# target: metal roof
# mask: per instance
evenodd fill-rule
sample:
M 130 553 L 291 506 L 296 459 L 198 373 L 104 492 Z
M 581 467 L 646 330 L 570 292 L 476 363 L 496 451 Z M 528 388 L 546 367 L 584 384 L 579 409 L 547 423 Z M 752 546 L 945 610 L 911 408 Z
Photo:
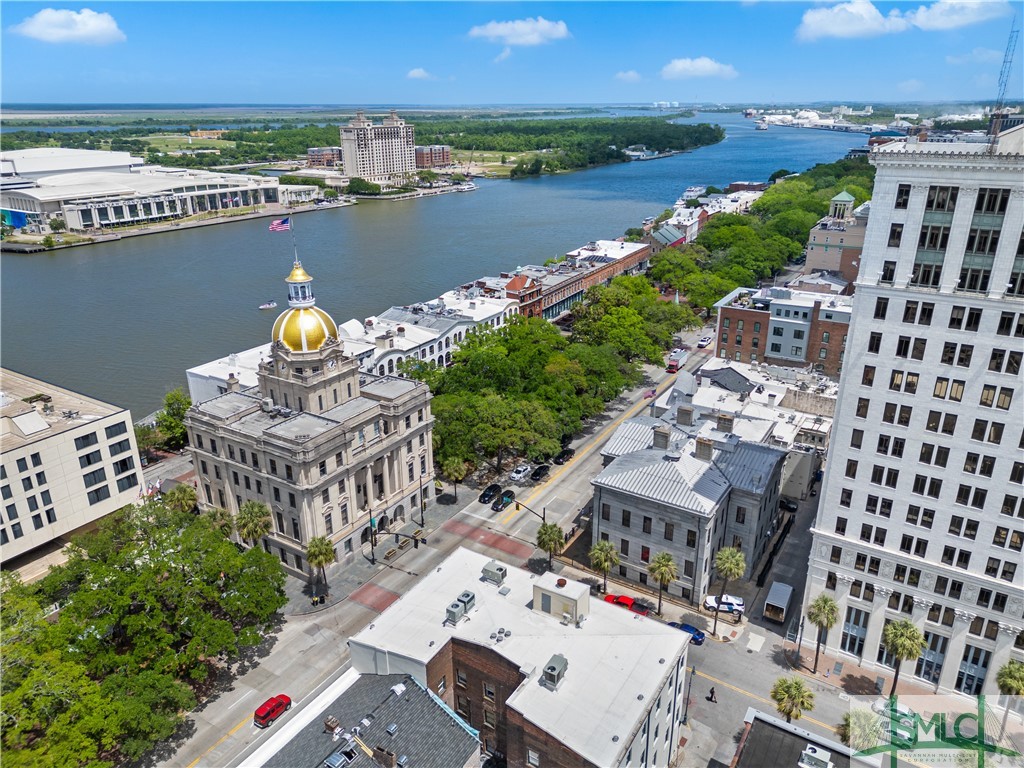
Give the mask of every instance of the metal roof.
M 675 452 L 676 461 L 666 457 L 671 452 L 661 449 L 641 450 L 619 457 L 591 482 L 596 486 L 616 490 L 707 516 L 711 516 L 730 489 L 729 480 L 715 464 L 697 459 L 693 454 L 695 444 L 691 441 L 684 450 Z

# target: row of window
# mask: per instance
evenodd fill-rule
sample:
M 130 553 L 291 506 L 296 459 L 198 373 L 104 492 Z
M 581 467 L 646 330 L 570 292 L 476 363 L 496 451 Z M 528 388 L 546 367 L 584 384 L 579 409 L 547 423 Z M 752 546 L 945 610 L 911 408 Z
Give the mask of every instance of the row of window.
M 35 531 L 43 528 L 45 524 L 43 521 L 44 515 L 46 523 L 53 524 L 58 520 L 54 508 L 46 508 L 45 510 L 31 515 L 31 520 Z M 22 523 L 17 521 L 10 524 L 10 535 L 6 527 L 0 527 L 0 544 L 4 545 L 9 543 L 11 536 L 14 540 L 21 538 L 24 534 Z M 9 517 L 9 521 L 14 519 Z

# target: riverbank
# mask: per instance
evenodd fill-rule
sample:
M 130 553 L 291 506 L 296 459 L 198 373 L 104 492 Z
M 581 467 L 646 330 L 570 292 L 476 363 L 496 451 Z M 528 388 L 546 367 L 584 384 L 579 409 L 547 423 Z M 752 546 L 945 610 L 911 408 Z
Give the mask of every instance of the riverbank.
M 456 186 L 433 189 L 417 190 L 401 194 L 387 195 L 352 195 L 357 201 L 395 201 L 415 199 L 447 194 L 457 192 L 463 192 L 474 191 L 478 188 L 471 183 Z

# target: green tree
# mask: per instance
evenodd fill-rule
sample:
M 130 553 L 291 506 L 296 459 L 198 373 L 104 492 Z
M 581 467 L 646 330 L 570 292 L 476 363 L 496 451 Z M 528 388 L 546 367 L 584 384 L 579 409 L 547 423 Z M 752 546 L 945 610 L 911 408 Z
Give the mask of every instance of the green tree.
M 134 428 L 137 446 L 147 460 L 151 459 L 153 450 L 163 443 L 163 438 L 155 427 L 147 424 L 137 425 Z
M 681 288 L 691 305 L 703 309 L 709 313 L 716 302 L 738 286 L 731 281 L 712 273 L 700 272 L 686 275 L 681 282 Z
M 548 569 L 552 571 L 553 556 L 561 553 L 564 547 L 565 541 L 564 532 L 557 524 L 551 523 L 542 523 L 537 533 L 537 547 L 548 553 Z
M 844 713 L 842 722 L 836 730 L 842 743 L 857 752 L 867 749 L 878 744 L 883 732 L 882 719 L 868 707 L 855 707 L 848 712 Z
M 616 306 L 610 308 L 594 326 L 593 332 L 595 337 L 602 339 L 613 347 L 627 360 L 642 359 L 652 363 L 661 359 L 661 351 L 650 339 L 647 326 L 642 316 L 633 308 Z
M 307 542 L 306 549 L 307 560 L 312 568 L 316 571 L 321 581 L 326 584 L 326 566 L 334 562 L 336 558 L 334 549 L 330 540 L 325 536 L 317 536 L 312 538 Z
M 453 482 L 455 499 L 457 502 L 457 485 L 467 476 L 469 469 L 469 464 L 459 457 L 451 456 L 446 458 L 442 464 L 442 472 L 447 478 Z
M 229 539 L 234 531 L 234 521 L 230 513 L 225 509 L 218 507 L 214 507 L 207 510 L 204 514 L 209 520 L 211 525 L 223 535 Z
M 814 704 L 814 694 L 799 676 L 778 678 L 771 690 L 770 697 L 776 704 L 778 713 L 786 718 L 787 723 L 800 718 L 804 712 L 813 710 Z
M 336 200 L 339 196 L 338 190 L 331 188 L 325 188 L 322 193 L 325 200 Z
M 779 179 L 787 176 L 791 175 L 792 172 L 786 169 L 779 169 L 771 174 L 769 177 L 769 182 L 774 182 Z
M 191 401 L 180 387 L 166 393 L 164 400 L 164 407 L 156 416 L 156 424 L 164 438 L 167 449 L 176 450 L 183 448 L 187 443 L 187 431 L 184 421 L 186 413 L 191 406 Z
M 41 245 L 45 248 L 53 248 L 56 244 L 54 238 L 50 235 L 45 235 L 41 241 Z
M 678 569 L 676 564 L 670 553 L 666 552 L 661 552 L 654 557 L 648 566 L 648 572 L 657 582 L 659 586 L 658 608 L 657 611 L 658 615 L 662 615 L 662 600 L 664 591 L 678 575 Z
M 602 574 L 603 578 L 603 592 L 607 593 L 607 580 L 609 572 L 620 563 L 619 555 L 613 543 L 609 540 L 598 540 L 592 547 L 589 552 L 589 558 L 591 566 L 594 570 Z
M 56 217 L 49 219 L 48 224 L 49 229 L 54 232 L 62 232 L 66 231 L 67 227 L 66 221 L 63 218 Z
M 236 517 L 235 526 L 239 536 L 253 546 L 270 532 L 272 525 L 270 511 L 266 504 L 253 500 L 246 500 L 241 506 Z
M 1024 696 L 1024 662 L 1013 659 L 1009 659 L 997 672 L 996 681 L 997 687 L 1002 695 L 1016 697 Z M 1011 706 L 1011 699 L 1005 703 L 1002 721 L 1002 732 L 1005 737 L 1007 719 Z
M 715 569 L 718 576 L 723 582 L 720 590 L 716 607 L 714 625 L 712 631 L 713 636 L 717 633 L 717 626 L 722 599 L 726 591 L 729 581 L 742 578 L 746 571 L 747 566 L 745 556 L 741 549 L 726 547 L 718 551 L 715 556 Z
M 839 610 L 836 601 L 826 594 L 821 594 L 808 606 L 808 619 L 817 629 L 814 667 L 812 673 L 816 674 L 818 665 L 820 649 L 824 633 L 831 629 L 837 623 Z
M 889 695 L 890 697 L 894 695 L 903 661 L 910 661 L 918 658 L 926 646 L 925 640 L 921 630 L 908 620 L 900 619 L 886 624 L 883 633 L 882 642 L 886 650 L 895 660 L 895 668 L 893 680 Z
M 175 512 L 183 513 L 191 513 L 196 509 L 197 501 L 197 495 L 194 487 L 186 483 L 179 483 L 172 488 L 167 492 L 163 494 L 163 504 Z
M 379 195 L 382 190 L 381 186 L 358 177 L 352 177 L 346 190 L 348 194 Z
M 426 184 L 431 185 L 437 181 L 440 177 L 438 173 L 432 170 L 426 169 L 417 172 L 416 175 L 420 182 Z

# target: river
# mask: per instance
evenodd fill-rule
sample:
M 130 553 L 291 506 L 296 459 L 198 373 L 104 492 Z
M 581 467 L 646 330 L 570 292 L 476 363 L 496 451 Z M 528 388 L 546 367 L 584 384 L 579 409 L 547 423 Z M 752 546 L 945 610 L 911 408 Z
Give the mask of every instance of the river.
M 725 142 L 657 161 L 627 163 L 563 175 L 515 181 L 478 180 L 479 191 L 404 202 L 368 202 L 352 207 L 308 212 L 294 216 L 294 242 L 305 267 L 313 277 L 317 301 L 338 323 L 375 314 L 390 306 L 430 299 L 461 283 L 529 263 L 538 264 L 595 239 L 610 239 L 670 206 L 688 185 L 764 180 L 781 167 L 795 172 L 843 157 L 849 148 L 864 145 L 865 136 L 790 127 L 759 131 L 739 114 L 711 114 L 682 122 L 718 122 L 728 131 Z M 289 233 L 269 233 L 264 219 L 159 234 L 35 255 L 3 254 L 0 260 L 0 352 L 4 366 L 131 409 L 137 419 L 158 408 L 166 391 L 185 384 L 185 369 L 267 341 L 277 312 L 260 312 L 256 306 L 271 298 L 286 307 L 285 278 L 294 254 Z

